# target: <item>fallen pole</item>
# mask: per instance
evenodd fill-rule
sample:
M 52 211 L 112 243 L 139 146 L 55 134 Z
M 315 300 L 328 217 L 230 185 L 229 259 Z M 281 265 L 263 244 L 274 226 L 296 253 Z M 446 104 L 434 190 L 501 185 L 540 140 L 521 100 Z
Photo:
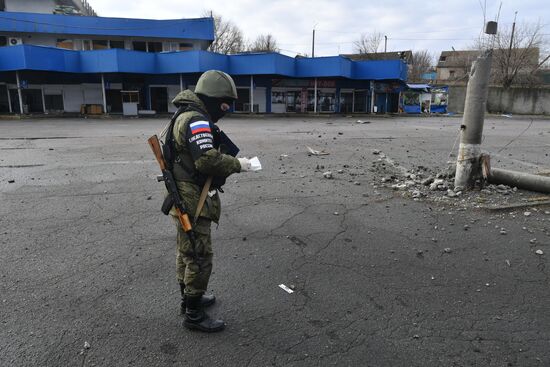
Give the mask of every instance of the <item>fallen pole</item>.
M 491 168 L 488 178 L 488 182 L 495 184 L 502 184 L 521 189 L 546 193 L 550 193 L 550 177 L 548 177 L 520 172 L 501 169 Z

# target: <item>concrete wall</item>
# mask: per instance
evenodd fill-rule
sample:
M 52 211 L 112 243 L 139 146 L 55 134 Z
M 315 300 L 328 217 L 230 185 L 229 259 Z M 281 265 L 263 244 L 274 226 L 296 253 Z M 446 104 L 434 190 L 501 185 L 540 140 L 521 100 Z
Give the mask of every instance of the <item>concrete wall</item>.
M 19 12 L 45 13 L 51 14 L 54 9 L 56 4 L 54 0 L 6 0 L 6 11 Z
M 490 87 L 487 104 L 487 111 L 493 113 L 505 113 L 535 115 L 550 115 L 550 88 L 514 88 L 504 89 L 501 87 Z M 466 92 L 466 86 L 449 86 L 449 104 L 448 111 L 453 112 L 463 112 L 464 108 Z

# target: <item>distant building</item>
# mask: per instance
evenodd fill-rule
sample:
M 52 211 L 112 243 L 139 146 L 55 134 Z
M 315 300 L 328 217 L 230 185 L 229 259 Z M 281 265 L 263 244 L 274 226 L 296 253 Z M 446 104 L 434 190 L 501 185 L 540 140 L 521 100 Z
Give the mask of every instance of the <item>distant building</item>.
M 413 61 L 413 54 L 411 50 L 404 51 L 382 52 L 373 53 L 351 54 L 346 54 L 340 55 L 355 61 L 382 60 L 403 60 L 407 64 L 411 64 Z
M 460 84 L 466 84 L 472 64 L 480 54 L 480 50 L 462 50 L 456 51 L 442 51 L 436 68 L 437 78 L 437 83 Z M 511 59 L 514 59 L 514 63 L 520 65 L 518 72 L 519 74 L 526 73 L 528 74 L 537 67 L 539 60 L 539 48 L 524 49 L 513 49 L 510 51 L 507 49 L 498 49 L 494 50 L 492 71 L 493 77 L 498 78 L 502 66 L 502 62 L 507 59 L 509 51 Z
M 86 0 L 0 0 L 0 11 L 19 12 L 28 12 L 50 14 L 66 14 L 90 16 L 97 16 L 95 12 Z

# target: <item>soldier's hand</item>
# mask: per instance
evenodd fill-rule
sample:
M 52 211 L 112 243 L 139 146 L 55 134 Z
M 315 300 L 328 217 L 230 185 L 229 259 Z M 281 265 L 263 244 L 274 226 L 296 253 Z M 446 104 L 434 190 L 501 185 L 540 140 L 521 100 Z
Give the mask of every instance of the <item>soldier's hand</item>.
M 241 166 L 241 172 L 251 171 L 251 163 L 249 159 L 245 157 L 246 158 L 238 158 L 238 160 Z

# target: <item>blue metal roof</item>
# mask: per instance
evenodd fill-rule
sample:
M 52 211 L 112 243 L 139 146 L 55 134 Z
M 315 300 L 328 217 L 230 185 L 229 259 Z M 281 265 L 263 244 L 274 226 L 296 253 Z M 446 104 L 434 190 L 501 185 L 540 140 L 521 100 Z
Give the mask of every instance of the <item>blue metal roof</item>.
M 118 49 L 113 49 L 90 51 L 76 51 L 29 45 L 0 47 L 0 71 L 30 70 L 81 73 L 125 73 L 158 74 L 197 73 L 212 69 L 222 70 L 232 75 L 274 75 L 299 78 L 326 77 L 339 77 L 358 80 L 406 80 L 407 70 L 405 63 L 401 60 L 371 61 L 352 61 L 344 57 L 294 58 L 276 53 L 225 55 L 204 51 L 193 51 L 162 53 L 150 53 Z
M 15 32 L 61 34 L 96 36 L 112 36 L 175 39 L 186 39 L 214 41 L 214 26 L 212 18 L 165 20 L 156 20 L 121 18 L 95 17 L 13 12 L 0 12 L 0 32 Z

